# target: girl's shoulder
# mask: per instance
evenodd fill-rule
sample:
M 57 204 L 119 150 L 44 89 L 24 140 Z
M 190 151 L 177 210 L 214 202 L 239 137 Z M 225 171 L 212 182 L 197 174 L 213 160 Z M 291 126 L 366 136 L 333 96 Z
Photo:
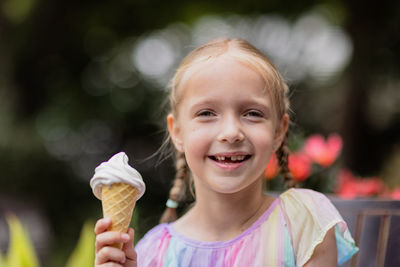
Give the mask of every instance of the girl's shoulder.
M 338 215 L 340 216 L 337 210 L 333 205 L 331 201 L 322 193 L 310 189 L 296 188 L 292 188 L 282 193 L 279 197 L 284 206 L 287 213 L 301 213 L 307 215 L 302 209 L 306 208 L 313 212 L 321 212 L 333 215 Z
M 321 228 L 330 228 L 338 223 L 345 222 L 339 212 L 329 199 L 322 193 L 309 189 L 302 189 L 292 188 L 281 194 L 280 197 L 281 206 L 290 224 L 296 222 L 296 227 L 297 226 L 302 224 L 307 225 L 314 224 Z M 295 225 L 291 225 L 293 229 Z
M 334 228 L 338 252 L 338 263 L 341 264 L 351 258 L 358 250 L 346 224 L 339 212 L 329 199 L 324 194 L 308 189 L 290 189 L 280 195 L 281 206 L 286 218 L 292 241 L 293 248 L 296 256 L 296 261 L 299 266 L 303 266 L 311 257 L 317 245 L 321 243 L 329 230 Z
M 163 240 L 168 236 L 167 223 L 163 223 L 156 226 L 146 233 L 139 241 L 135 247 L 136 252 L 137 250 L 138 260 L 138 266 L 158 266 L 159 259 L 159 255 L 163 253 Z
M 167 235 L 168 235 L 167 225 L 169 225 L 167 223 L 163 223 L 156 226 L 150 230 L 141 238 L 137 244 L 136 243 L 135 249 L 142 254 L 145 253 L 149 253 L 148 249 L 151 248 L 154 253 L 154 248 L 158 246 L 155 245 L 159 244 L 162 239 Z

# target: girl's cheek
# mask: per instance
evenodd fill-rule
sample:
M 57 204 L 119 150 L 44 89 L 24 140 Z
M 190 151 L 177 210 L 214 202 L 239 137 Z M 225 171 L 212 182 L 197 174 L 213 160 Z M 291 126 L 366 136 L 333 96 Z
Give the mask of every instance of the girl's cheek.
M 257 146 L 265 148 L 273 145 L 274 139 L 274 133 L 272 128 L 270 127 L 264 127 L 262 128 L 256 129 L 253 131 L 249 132 L 249 134 L 248 136 L 252 143 L 256 143 Z
M 193 123 L 192 125 L 188 124 L 186 134 L 189 135 L 189 138 L 194 139 L 205 139 L 212 138 L 217 130 L 217 125 L 204 123 L 204 124 Z
M 186 132 L 185 135 L 185 147 L 189 148 L 190 150 L 194 150 L 194 149 L 198 151 L 198 153 L 204 153 L 204 150 L 208 150 L 210 144 L 214 139 L 215 134 L 212 128 L 208 127 L 193 127 L 195 128 L 191 128 L 191 130 Z
M 187 140 L 192 143 L 194 142 L 197 143 L 201 142 L 202 143 L 213 138 L 213 131 L 210 129 L 205 127 L 203 128 L 198 127 L 200 128 L 196 128 L 191 131 L 187 133 Z

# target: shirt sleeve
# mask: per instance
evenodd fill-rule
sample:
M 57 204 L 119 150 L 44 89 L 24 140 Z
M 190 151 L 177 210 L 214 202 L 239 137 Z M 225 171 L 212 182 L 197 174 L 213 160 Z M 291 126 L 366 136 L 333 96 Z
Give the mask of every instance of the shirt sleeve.
M 290 189 L 281 195 L 282 202 L 287 218 L 291 235 L 297 266 L 303 266 L 312 256 L 316 246 L 322 242 L 327 232 L 334 227 L 338 254 L 338 264 L 340 265 L 351 258 L 358 250 L 345 222 L 337 210 L 326 196 L 318 192 L 307 189 Z

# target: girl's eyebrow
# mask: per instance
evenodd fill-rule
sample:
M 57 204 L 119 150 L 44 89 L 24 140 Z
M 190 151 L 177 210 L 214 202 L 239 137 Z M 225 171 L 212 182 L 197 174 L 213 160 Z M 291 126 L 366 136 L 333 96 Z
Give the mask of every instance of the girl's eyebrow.
M 271 109 L 269 101 L 262 101 L 265 99 L 256 97 L 248 100 L 244 100 L 239 103 L 239 107 L 244 107 L 248 106 L 261 109 L 261 110 L 267 114 L 271 113 Z M 198 100 L 194 101 L 194 103 L 192 103 L 190 107 L 190 111 L 192 111 L 204 106 L 210 106 L 212 107 L 221 105 L 217 102 L 219 102 L 222 100 L 219 98 L 201 98 Z
M 217 102 L 221 100 L 218 98 L 202 97 L 198 97 L 198 99 L 194 101 L 193 102 L 192 106 L 203 105 L 211 104 L 215 104 Z
M 195 110 L 201 107 L 206 106 L 215 106 L 218 99 L 205 99 L 203 100 L 202 99 L 195 101 L 190 105 L 190 109 L 189 110 L 193 112 Z
M 269 102 L 259 101 L 258 101 L 256 99 L 252 100 L 246 101 L 242 103 L 244 107 L 249 106 L 250 108 L 254 108 L 259 109 L 263 112 L 265 116 L 269 117 L 271 113 L 271 107 Z
M 251 106 L 253 105 L 268 109 L 270 109 L 270 103 L 269 101 L 265 101 L 264 98 L 260 98 L 256 97 L 248 100 L 244 100 L 244 101 L 240 103 L 245 106 L 247 105 Z

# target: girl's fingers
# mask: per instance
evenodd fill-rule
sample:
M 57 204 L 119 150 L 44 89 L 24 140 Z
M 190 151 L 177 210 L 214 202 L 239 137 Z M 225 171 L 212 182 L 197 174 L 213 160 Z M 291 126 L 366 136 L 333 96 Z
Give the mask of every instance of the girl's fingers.
M 95 266 L 101 265 L 103 267 L 123 266 L 128 267 L 137 267 L 137 258 L 136 253 L 133 246 L 134 238 L 134 231 L 131 227 L 127 233 L 123 233 L 112 231 L 107 231 L 111 225 L 111 220 L 107 218 L 98 220 L 95 226 L 96 242 L 95 240 L 96 253 Z M 116 243 L 124 243 L 123 250 L 109 246 Z
M 98 234 L 96 237 L 95 245 L 96 249 L 96 253 L 97 252 L 106 246 L 118 243 L 125 243 L 131 239 L 131 237 L 127 234 L 114 231 L 108 231 Z
M 123 247 L 123 251 L 125 252 L 127 266 L 136 266 L 137 262 L 137 254 L 133 246 L 134 242 L 134 230 L 131 228 L 129 228 L 128 233 L 130 237 L 130 239 L 125 243 Z
M 96 253 L 96 255 L 95 264 L 98 265 L 111 262 L 119 263 L 124 264 L 126 261 L 125 253 L 119 249 L 114 247 L 106 246 L 108 247 L 104 247 Z
M 106 231 L 111 225 L 111 220 L 108 218 L 102 218 L 97 221 L 95 227 L 95 234 L 97 235 Z

